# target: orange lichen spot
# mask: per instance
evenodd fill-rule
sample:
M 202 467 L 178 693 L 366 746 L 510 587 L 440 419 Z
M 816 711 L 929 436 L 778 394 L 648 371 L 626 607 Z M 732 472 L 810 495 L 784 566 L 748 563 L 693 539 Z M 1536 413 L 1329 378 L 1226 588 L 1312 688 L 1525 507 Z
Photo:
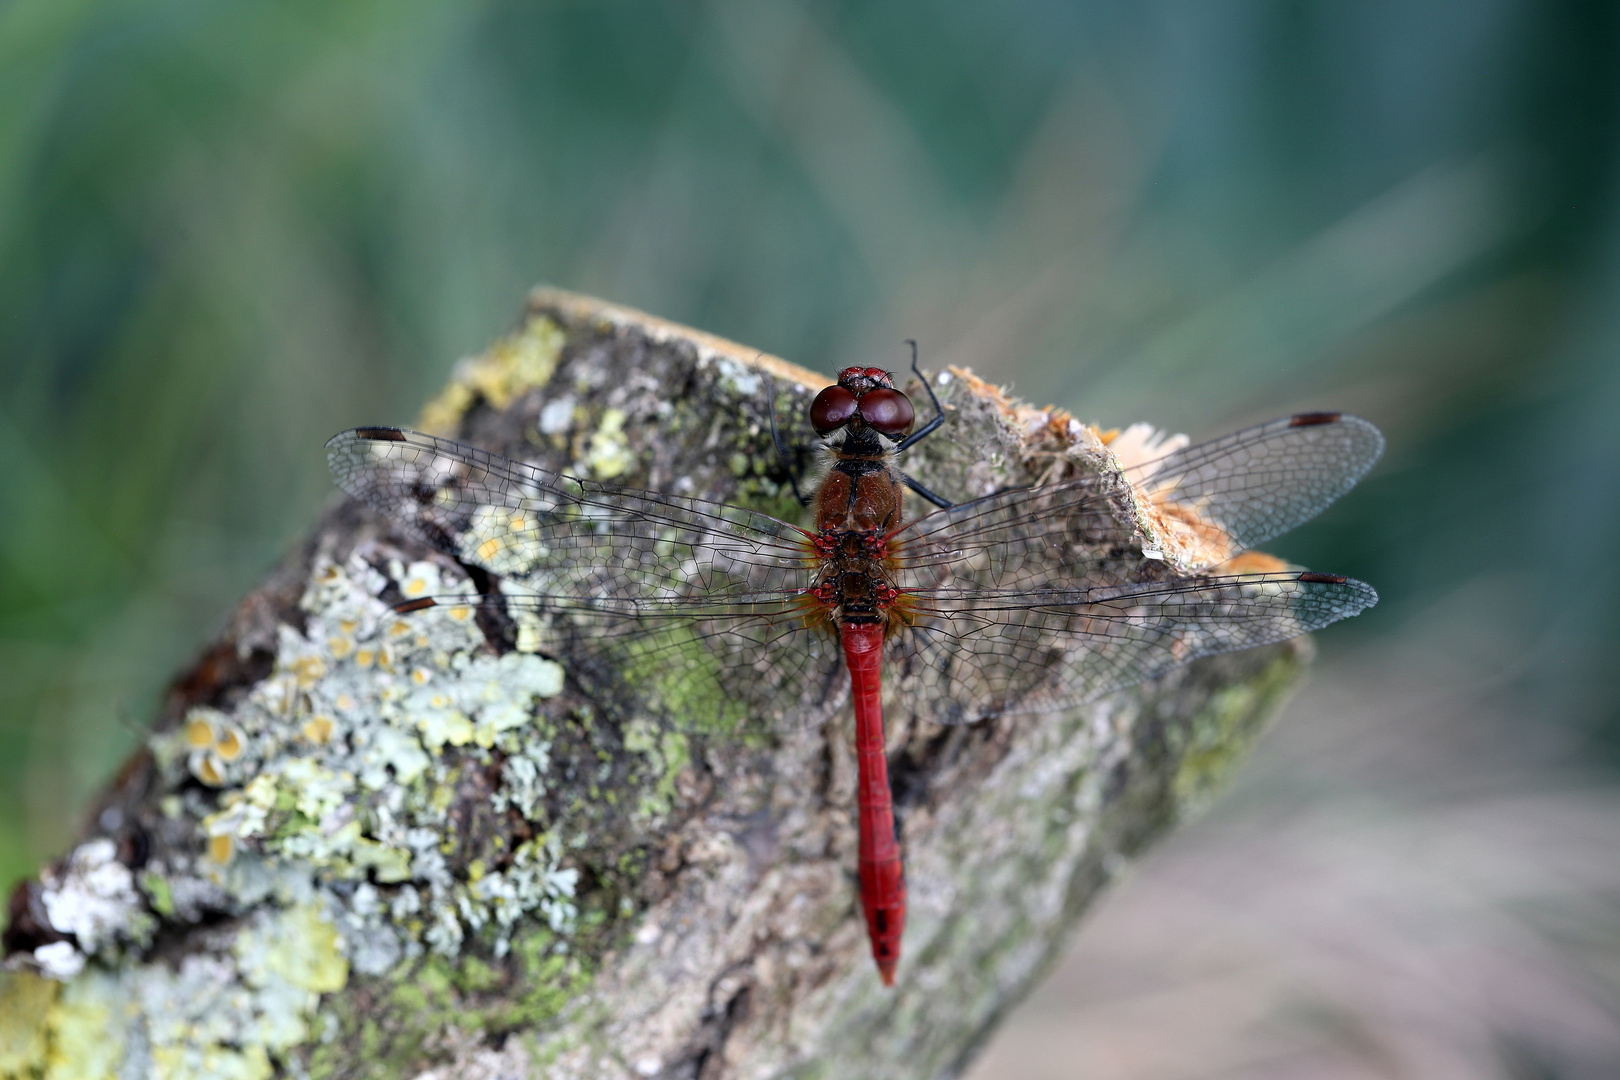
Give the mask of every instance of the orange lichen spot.
M 1268 573 L 1282 572 L 1288 570 L 1288 564 L 1283 560 L 1267 553 L 1256 551 L 1248 551 L 1238 555 L 1214 568 L 1211 572 L 1218 575 L 1233 574 Z
M 240 757 L 245 748 L 246 738 L 242 731 L 232 724 L 225 729 L 215 744 L 214 751 L 226 762 L 233 761 Z
M 1110 444 L 1120 435 L 1122 429 L 1114 428 L 1098 431 L 1098 439 L 1106 446 Z
M 200 750 L 193 752 L 188 762 L 191 774 L 204 784 L 215 787 L 221 786 L 225 781 L 224 760 L 212 750 Z
M 337 567 L 329 564 L 322 569 L 319 576 L 321 581 L 326 582 L 336 581 L 339 576 L 339 571 Z
M 334 721 L 330 717 L 323 715 L 316 715 L 307 720 L 301 727 L 301 732 L 305 739 L 318 745 L 323 745 L 330 741 L 335 728 Z
M 216 726 L 212 720 L 205 716 L 195 715 L 185 724 L 184 735 L 186 744 L 193 749 L 203 749 L 212 746 L 218 737 Z
M 229 863 L 234 855 L 235 843 L 234 838 L 227 834 L 210 836 L 207 843 L 208 855 L 213 861 L 222 865 Z
M 345 659 L 354 649 L 354 643 L 348 636 L 332 636 L 327 643 L 329 653 L 336 659 Z
M 325 674 L 325 664 L 317 657 L 303 657 L 293 663 L 291 670 L 301 689 L 308 689 L 314 686 Z

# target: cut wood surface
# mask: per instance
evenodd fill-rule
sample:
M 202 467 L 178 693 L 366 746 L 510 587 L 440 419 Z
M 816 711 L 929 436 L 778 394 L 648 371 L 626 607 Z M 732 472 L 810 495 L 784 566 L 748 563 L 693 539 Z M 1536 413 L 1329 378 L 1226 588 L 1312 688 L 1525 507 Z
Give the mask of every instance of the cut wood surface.
M 1085 906 L 1143 847 L 1204 798 L 1292 686 L 1310 652 L 1307 639 L 1208 659 L 1083 707 L 946 728 L 909 716 L 889 732 L 890 763 L 911 905 L 897 985 L 885 990 L 872 967 L 856 898 L 855 772 L 848 709 L 821 726 L 671 730 L 590 695 L 570 675 L 570 657 L 534 651 L 498 612 L 443 607 L 399 617 L 399 600 L 476 585 L 466 569 L 352 502 L 336 498 L 304 544 L 236 611 L 224 636 L 176 681 L 148 742 L 91 809 L 81 843 L 12 896 L 0 983 L 0 1077 L 520 1077 L 577 1078 L 952 1077 L 1045 969 Z M 830 379 L 745 347 L 584 296 L 541 289 L 513 333 L 462 365 L 414 426 L 573 475 L 751 507 L 794 522 L 801 516 L 770 441 L 771 399 L 790 444 L 810 446 L 807 403 Z M 949 414 L 943 432 L 906 454 L 906 470 L 949 499 L 1118 468 L 1097 432 L 1059 412 L 1019 404 L 961 370 L 935 381 Z

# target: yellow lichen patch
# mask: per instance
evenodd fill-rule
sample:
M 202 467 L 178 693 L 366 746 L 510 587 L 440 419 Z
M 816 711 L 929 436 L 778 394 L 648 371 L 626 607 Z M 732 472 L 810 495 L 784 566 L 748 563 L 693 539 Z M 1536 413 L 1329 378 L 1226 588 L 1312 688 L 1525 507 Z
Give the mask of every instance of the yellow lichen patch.
M 45 1059 L 47 1049 L 46 1032 L 46 1017 L 57 1000 L 62 984 L 27 971 L 0 972 L 0 1078 L 33 1076 Z
M 492 537 L 479 544 L 476 549 L 478 557 L 485 562 L 492 561 L 500 554 L 505 542 L 500 538 Z
M 186 723 L 184 731 L 184 738 L 187 746 L 194 749 L 206 749 L 214 744 L 218 736 L 218 726 L 212 715 L 202 710 L 193 710 Z
M 310 656 L 305 656 L 294 662 L 291 669 L 298 683 L 299 688 L 307 690 L 315 686 L 325 674 L 325 665 L 318 657 Z
M 228 725 L 222 732 L 214 747 L 215 752 L 226 762 L 233 761 L 240 757 L 245 748 L 246 742 L 245 737 L 241 730 L 234 725 Z
M 537 315 L 529 318 L 521 330 L 498 341 L 481 356 L 464 361 L 458 365 L 452 383 L 422 410 L 420 425 L 425 431 L 447 434 L 454 430 L 467 407 L 480 395 L 498 410 L 505 409 L 516 396 L 531 388 L 545 384 L 554 372 L 566 338 L 560 327 L 548 317 Z
M 335 726 L 332 718 L 324 715 L 316 715 L 307 720 L 301 727 L 300 732 L 306 740 L 317 745 L 324 745 L 331 739 Z
M 355 840 L 350 857 L 353 864 L 360 871 L 371 870 L 379 884 L 390 884 L 404 882 L 410 880 L 411 852 L 402 849 L 390 847 L 362 837 Z
M 217 787 L 225 782 L 224 760 L 211 749 L 194 751 L 188 759 L 189 770 L 193 776 L 206 785 Z
M 470 606 L 462 605 L 456 605 L 448 609 L 447 614 L 451 619 L 464 622 L 472 616 L 473 611 Z
M 61 998 L 49 1016 L 50 1040 L 46 1077 L 50 1080 L 113 1080 L 124 1061 L 124 1033 L 121 1025 L 116 1022 L 117 1014 L 126 1004 L 115 981 L 91 974 L 74 980 L 64 988 Z
M 354 660 L 355 665 L 363 670 L 372 667 L 376 659 L 376 650 L 369 648 L 361 648 L 356 652 Z
M 207 844 L 208 855 L 213 861 L 222 865 L 228 864 L 234 855 L 235 841 L 230 835 L 216 835 L 209 837 Z
M 466 410 L 475 401 L 475 393 L 470 386 L 459 382 L 451 382 L 431 401 L 422 410 L 417 426 L 426 432 L 446 436 L 454 435 L 460 419 Z
M 630 451 L 624 435 L 624 427 L 628 417 L 621 409 L 609 408 L 604 411 L 596 432 L 592 435 L 586 461 L 588 467 L 596 478 L 606 480 L 615 478 L 626 472 L 634 463 L 634 457 Z
M 268 926 L 265 935 L 245 934 L 238 939 L 236 950 L 243 978 L 249 985 L 263 987 L 278 977 L 298 988 L 313 994 L 337 992 L 347 984 L 348 962 L 341 951 L 337 928 L 315 904 L 302 904 L 290 909 Z
M 348 636 L 333 636 L 327 641 L 328 651 L 333 658 L 340 660 L 349 656 L 354 651 L 354 642 Z
M 155 1046 L 151 1052 L 153 1074 L 172 1080 L 268 1080 L 275 1072 L 264 1048 L 256 1045 L 239 1050 L 216 1045 L 197 1047 L 189 1045 Z
M 416 719 L 423 741 L 431 749 L 436 750 L 447 743 L 454 746 L 465 746 L 474 738 L 474 726 L 468 717 L 458 711 L 443 709 L 434 709 Z

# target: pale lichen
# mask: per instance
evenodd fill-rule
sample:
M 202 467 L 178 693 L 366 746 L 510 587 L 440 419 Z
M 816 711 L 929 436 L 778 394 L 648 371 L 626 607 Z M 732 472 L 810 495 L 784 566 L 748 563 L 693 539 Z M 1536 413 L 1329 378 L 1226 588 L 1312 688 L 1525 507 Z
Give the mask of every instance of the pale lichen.
M 63 865 L 45 870 L 41 878 L 41 900 L 53 927 L 60 933 L 72 935 L 78 948 L 64 947 L 67 943 L 56 942 L 37 947 L 33 956 L 47 974 L 66 979 L 80 972 L 86 956 L 114 957 L 124 947 L 142 948 L 150 939 L 157 921 L 147 912 L 131 871 L 118 859 L 115 843 L 106 839 L 94 839 L 77 847 Z
M 453 431 L 465 410 L 475 401 L 482 398 L 498 409 L 505 408 L 518 394 L 547 382 L 555 371 L 566 337 L 555 321 L 542 314 L 528 318 L 523 327 L 499 341 L 484 353 L 467 359 L 458 364 L 451 381 L 422 411 L 420 425 L 427 432 L 446 433 Z
M 214 1078 L 261 1080 L 272 1075 L 272 1061 L 309 1039 L 320 996 L 344 988 L 349 970 L 337 930 L 328 914 L 331 899 L 322 897 L 305 877 L 287 873 L 282 896 L 301 893 L 306 899 L 286 906 L 265 905 L 248 917 L 227 948 L 188 955 L 174 967 L 161 963 L 132 963 L 113 968 L 95 967 L 62 986 L 23 971 L 0 976 L 0 1014 L 16 1021 L 0 1021 L 0 1078 L 53 1080 L 149 1077 L 182 1080 Z
M 498 958 L 527 916 L 561 942 L 575 930 L 577 877 L 543 804 L 552 746 L 535 720 L 565 685 L 560 665 L 531 653 L 493 654 L 470 609 L 447 605 L 402 618 L 382 596 L 392 590 L 423 595 L 469 589 L 433 564 L 354 555 L 341 564 L 318 559 L 303 600 L 304 627 L 280 625 L 274 669 L 229 710 L 196 707 L 173 729 L 152 739 L 153 759 L 177 793 L 164 801 L 168 819 L 194 822 L 200 845 L 194 857 L 167 851 L 135 876 L 109 839 L 91 840 L 41 879 L 41 899 L 53 927 L 68 938 L 35 949 L 35 970 L 69 983 L 59 995 L 33 973 L 8 976 L 7 999 L 22 1006 L 38 998 L 49 1017 L 12 1037 L 0 1026 L 0 1061 L 17 1064 L 0 1076 L 114 1075 L 95 1063 L 100 1048 L 115 1044 L 126 1075 L 262 1077 L 292 1048 L 309 1042 L 319 997 L 344 986 L 350 969 L 376 976 L 427 950 L 454 957 L 470 937 L 485 934 Z M 497 753 L 510 786 L 479 795 L 491 812 L 521 814 L 534 835 L 504 854 L 500 865 L 455 866 L 445 852 L 457 833 L 454 786 L 468 756 L 479 769 Z M 140 959 L 160 920 L 192 924 L 208 911 L 231 911 L 244 920 L 213 947 L 193 948 L 176 967 Z M 112 1033 L 100 1041 L 71 1036 L 98 1028 Z M 41 1049 L 28 1042 L 36 1031 L 53 1032 Z

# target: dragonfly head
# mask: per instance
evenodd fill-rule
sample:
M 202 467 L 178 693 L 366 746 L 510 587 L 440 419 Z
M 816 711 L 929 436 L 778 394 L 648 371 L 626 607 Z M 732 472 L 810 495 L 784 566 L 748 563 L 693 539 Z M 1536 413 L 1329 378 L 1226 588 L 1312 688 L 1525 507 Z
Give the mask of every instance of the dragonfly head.
M 810 417 L 816 432 L 824 437 L 846 427 L 853 431 L 868 428 L 896 440 L 911 429 L 916 415 L 908 397 L 893 386 L 892 374 L 881 369 L 852 367 L 840 371 L 837 384 L 821 391 L 811 404 Z

